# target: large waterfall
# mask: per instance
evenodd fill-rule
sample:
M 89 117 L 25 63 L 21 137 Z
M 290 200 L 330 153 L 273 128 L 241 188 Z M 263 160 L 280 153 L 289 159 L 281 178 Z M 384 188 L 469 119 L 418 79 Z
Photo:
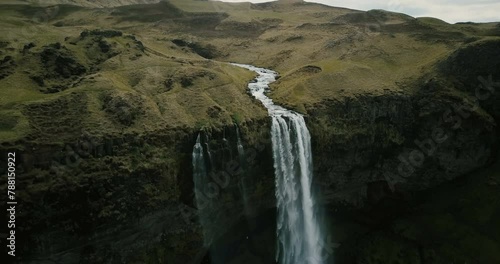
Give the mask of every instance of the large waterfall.
M 273 71 L 248 65 L 238 64 L 232 64 L 257 72 L 258 76 L 255 82 L 248 84 L 251 94 L 263 103 L 272 119 L 272 140 L 275 175 L 277 206 L 278 211 L 277 224 L 278 251 L 276 257 L 280 264 L 322 264 L 324 261 L 321 255 L 323 241 L 315 206 L 315 201 L 311 191 L 312 173 L 312 159 L 310 139 L 310 135 L 302 115 L 274 104 L 273 101 L 264 94 L 269 88 L 269 84 L 276 80 L 277 73 Z

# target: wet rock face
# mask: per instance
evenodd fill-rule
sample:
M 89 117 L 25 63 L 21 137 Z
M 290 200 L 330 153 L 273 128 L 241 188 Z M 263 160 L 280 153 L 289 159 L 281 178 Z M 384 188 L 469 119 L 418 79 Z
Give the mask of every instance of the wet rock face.
M 404 95 L 390 95 L 377 97 L 364 96 L 356 98 L 347 98 L 343 101 L 329 101 L 315 107 L 307 121 L 311 131 L 315 172 L 315 181 L 321 187 L 322 193 L 326 196 L 333 196 L 329 202 L 347 201 L 354 205 L 361 205 L 366 197 L 366 189 L 369 184 L 383 179 L 373 175 L 374 166 L 396 149 L 400 148 L 408 133 L 412 133 L 414 111 L 409 97 Z
M 486 110 L 491 113 L 496 120 L 500 120 L 500 40 L 490 40 L 477 42 L 458 50 L 449 58 L 441 64 L 441 70 L 446 74 L 456 77 L 455 84 L 458 88 L 479 99 L 481 106 Z
M 316 183 L 320 188 L 327 203 L 346 202 L 351 205 L 362 206 L 368 202 L 375 202 L 385 196 L 400 194 L 409 195 L 418 191 L 428 189 L 484 166 L 489 162 L 496 150 L 495 123 L 490 115 L 485 115 L 476 107 L 451 96 L 438 96 L 434 94 L 418 93 L 414 95 L 396 94 L 389 94 L 377 96 L 361 96 L 317 105 L 311 112 L 311 116 L 308 120 L 312 133 Z
M 58 131 L 44 130 L 39 133 L 51 133 L 60 140 L 63 145 L 31 143 L 26 146 L 30 153 L 22 156 L 18 167 L 27 177 L 20 180 L 19 185 L 30 186 L 29 195 L 23 199 L 24 207 L 29 214 L 20 214 L 19 219 L 25 223 L 22 235 L 23 244 L 19 251 L 25 252 L 23 259 L 27 264 L 50 258 L 61 263 L 105 263 L 109 261 L 150 263 L 162 258 L 169 263 L 185 263 L 207 255 L 203 245 L 202 231 L 197 214 L 197 205 L 194 201 L 191 156 L 194 142 L 199 131 L 178 129 L 140 135 L 136 134 L 100 137 L 82 131 L 82 120 L 74 120 L 66 124 L 74 128 L 74 132 L 63 138 L 58 135 Z M 214 223 L 220 236 L 216 239 L 223 244 L 230 240 L 225 237 L 227 230 L 240 223 L 246 214 L 256 218 L 274 206 L 274 182 L 268 119 L 262 119 L 240 124 L 241 140 L 245 150 L 244 162 L 238 155 L 236 130 L 234 126 L 208 130 L 202 133 L 210 176 L 217 190 L 203 190 L 218 206 L 213 215 Z M 65 101 L 57 101 L 58 110 L 43 104 L 27 109 L 33 117 L 33 125 L 44 127 L 38 120 L 41 115 L 53 115 L 53 122 L 63 122 L 55 112 L 65 111 L 67 106 L 80 112 L 83 102 L 77 95 Z M 130 105 L 130 98 L 112 97 L 108 103 L 116 107 Z M 245 209 L 241 186 L 245 180 L 250 208 Z M 208 162 L 208 150 L 210 150 L 211 162 Z M 2 146 L 0 153 L 8 151 Z M 2 172 L 7 168 L 0 168 Z
M 384 196 L 390 197 L 396 195 L 407 196 L 422 190 L 426 190 L 465 174 L 486 167 L 496 155 L 498 147 L 498 130 L 496 126 L 500 116 L 499 100 L 500 78 L 500 41 L 482 41 L 463 47 L 441 63 L 431 77 L 424 77 L 413 84 L 413 92 L 396 93 L 390 92 L 380 95 L 365 94 L 334 101 L 325 101 L 308 109 L 309 116 L 308 123 L 312 134 L 316 183 L 322 191 L 326 203 L 346 202 L 351 205 L 360 206 L 380 200 Z
M 453 75 L 459 81 L 463 84 L 462 89 L 473 92 L 475 87 L 478 85 L 478 76 L 487 76 L 492 75 L 493 78 L 497 80 L 500 78 L 500 40 L 489 40 L 476 42 L 456 51 L 445 61 L 441 65 L 443 71 L 447 74 Z

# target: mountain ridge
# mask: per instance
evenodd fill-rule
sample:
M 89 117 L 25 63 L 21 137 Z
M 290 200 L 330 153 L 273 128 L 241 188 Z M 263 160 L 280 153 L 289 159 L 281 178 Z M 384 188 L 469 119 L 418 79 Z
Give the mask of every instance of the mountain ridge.
M 129 5 L 144 4 L 153 4 L 159 2 L 163 0 L 113 0 L 109 1 L 89 0 L 23 0 L 13 1 L 3 0 L 0 4 L 7 4 L 24 3 L 34 5 L 44 6 L 57 5 L 74 5 L 83 7 L 96 8 L 105 8 L 123 6 Z

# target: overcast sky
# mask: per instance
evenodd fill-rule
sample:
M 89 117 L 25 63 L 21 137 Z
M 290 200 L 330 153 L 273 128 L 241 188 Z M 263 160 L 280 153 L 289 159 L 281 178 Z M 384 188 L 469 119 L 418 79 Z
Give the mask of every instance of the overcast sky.
M 439 18 L 449 23 L 473 21 L 474 22 L 500 22 L 500 0 L 358 0 L 354 1 L 338 0 L 305 0 L 309 2 L 316 2 L 334 6 L 363 10 L 378 9 L 383 9 L 391 11 L 401 12 L 416 17 L 429 16 Z M 255 3 L 270 2 L 270 0 L 222 0 L 225 2 L 251 2 Z

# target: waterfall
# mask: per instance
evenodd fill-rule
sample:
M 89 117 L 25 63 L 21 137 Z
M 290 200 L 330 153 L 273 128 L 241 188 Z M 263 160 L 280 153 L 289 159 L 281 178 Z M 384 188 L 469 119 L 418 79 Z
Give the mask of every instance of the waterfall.
M 310 135 L 302 115 L 274 104 L 273 101 L 264 94 L 269 88 L 269 84 L 275 81 L 277 73 L 273 71 L 248 65 L 238 64 L 232 64 L 241 67 L 257 72 L 256 82 L 250 83 L 248 87 L 252 95 L 263 103 L 272 119 L 272 127 L 271 132 L 275 173 L 277 208 L 278 212 L 277 221 L 277 261 L 282 264 L 320 264 L 325 263 L 321 255 L 323 239 L 315 206 L 315 201 L 311 190 L 312 174 L 312 159 L 310 139 Z
M 244 149 L 242 144 L 240 135 L 239 130 L 239 129 L 236 125 L 237 142 L 237 148 L 239 156 L 240 157 L 244 157 Z
M 208 134 L 205 134 L 205 142 L 206 150 L 209 160 L 210 170 L 214 170 L 214 165 L 212 157 L 212 155 L 209 144 L 210 140 Z
M 243 172 L 241 175 L 240 180 L 239 187 L 243 198 L 243 202 L 245 213 L 246 216 L 250 216 L 252 212 L 252 208 L 250 202 L 249 203 L 248 188 L 249 184 L 248 183 L 249 179 L 248 177 L 245 157 L 245 153 L 243 145 L 241 139 L 239 129 L 236 125 L 237 144 L 237 148 L 239 160 L 239 164 Z
M 212 203 L 211 197 L 207 197 L 205 190 L 207 190 L 211 184 L 208 176 L 205 162 L 204 151 L 202 143 L 201 144 L 200 133 L 197 138 L 196 143 L 193 148 L 192 156 L 193 176 L 194 185 L 196 202 L 198 210 L 198 214 L 200 222 L 203 228 L 204 246 L 209 246 L 212 241 L 212 233 L 210 218 L 211 211 L 213 207 L 211 203 Z

